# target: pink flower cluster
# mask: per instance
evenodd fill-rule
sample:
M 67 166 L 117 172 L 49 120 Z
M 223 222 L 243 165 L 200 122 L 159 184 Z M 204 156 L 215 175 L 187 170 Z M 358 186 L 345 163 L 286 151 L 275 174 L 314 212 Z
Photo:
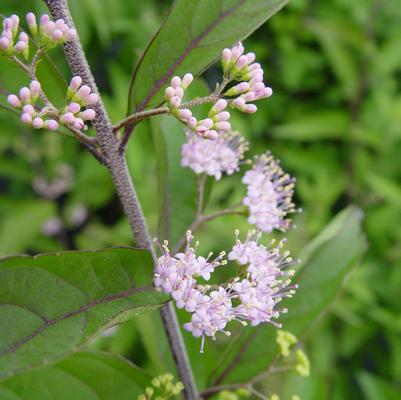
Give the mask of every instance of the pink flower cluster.
M 30 31 L 33 37 L 37 40 L 39 45 L 48 48 L 63 44 L 74 39 L 77 34 L 76 30 L 68 26 L 63 19 L 59 19 L 53 22 L 47 14 L 45 14 L 40 17 L 40 22 L 38 27 L 37 23 L 36 16 L 31 12 L 26 15 L 26 20 Z
M 181 166 L 188 167 L 198 174 L 206 173 L 207 175 L 214 176 L 216 180 L 220 180 L 223 172 L 230 175 L 239 170 L 240 161 L 243 157 L 245 152 L 248 148 L 248 143 L 241 137 L 239 132 L 223 132 L 214 140 L 204 139 L 196 135 L 192 132 L 187 132 L 187 141 L 182 147 L 182 153 Z
M 3 20 L 3 29 L 0 40 L 0 54 L 3 53 L 9 56 L 18 54 L 22 54 L 27 59 L 29 55 L 29 40 L 28 35 L 24 32 L 22 32 L 18 35 L 20 21 L 18 15 L 12 15 L 12 16 Z
M 73 127 L 77 129 L 88 129 L 84 122 L 93 120 L 97 113 L 91 108 L 82 109 L 82 107 L 87 107 L 96 104 L 98 101 L 98 94 L 91 92 L 90 86 L 82 85 L 82 78 L 78 76 L 72 78 L 67 93 L 67 101 L 68 105 L 64 109 L 60 118 L 60 122 L 65 125 Z
M 39 82 L 34 80 L 30 84 L 29 88 L 25 87 L 21 88 L 18 96 L 14 94 L 10 94 L 7 98 L 8 103 L 13 107 L 19 110 L 22 110 L 21 119 L 23 123 L 36 129 L 46 128 L 50 130 L 57 130 L 59 123 L 55 120 L 46 118 L 46 109 L 44 108 L 39 111 L 34 107 L 39 98 L 41 91 L 41 86 Z
M 192 314 L 191 321 L 184 324 L 186 330 L 192 332 L 193 336 L 202 338 L 201 351 L 203 353 L 205 336 L 215 339 L 216 333 L 220 331 L 227 335 L 231 333 L 225 329 L 229 321 L 236 320 L 246 326 L 248 320 L 254 326 L 264 322 L 279 326 L 274 320 L 287 309 L 280 310 L 275 307 L 285 297 L 291 297 L 296 286 L 290 286 L 290 280 L 282 277 L 293 276 L 293 271 L 285 271 L 292 261 L 287 252 L 281 253 L 283 242 L 276 248 L 270 249 L 258 244 L 259 235 L 254 232 L 250 232 L 245 242 L 241 244 L 236 231 L 237 241 L 229 255 L 229 259 L 237 261 L 242 265 L 247 265 L 246 272 L 247 279 L 235 278 L 232 282 L 224 286 L 219 286 L 215 289 L 198 283 L 197 278 L 201 277 L 206 280 L 210 279 L 211 274 L 217 266 L 226 264 L 223 251 L 216 259 L 210 260 L 211 254 L 205 258 L 196 255 L 195 248 L 191 248 L 192 234 L 187 232 L 187 243 L 184 252 L 171 256 L 166 241 L 161 247 L 162 255 L 158 260 L 154 278 L 154 283 L 156 287 L 171 295 L 176 302 L 177 308 L 183 308 Z
M 231 49 L 225 48 L 222 53 L 222 62 L 224 73 L 227 79 L 231 80 L 240 81 L 240 83 L 226 91 L 225 96 L 239 96 L 230 102 L 232 107 L 246 113 L 253 113 L 257 111 L 257 107 L 253 104 L 249 103 L 260 99 L 270 97 L 273 92 L 271 88 L 264 85 L 263 80 L 263 76 L 264 72 L 259 63 L 254 63 L 255 58 L 255 54 L 251 52 L 244 55 L 244 47 L 240 42 Z
M 222 99 L 217 100 L 216 102 L 210 110 L 207 118 L 198 121 L 189 108 L 183 108 L 182 103 L 185 90 L 193 80 L 193 76 L 189 73 L 186 73 L 182 79 L 177 76 L 173 77 L 171 81 L 170 86 L 165 89 L 165 97 L 166 103 L 170 110 L 170 113 L 187 126 L 187 128 L 196 133 L 198 136 L 209 139 L 216 139 L 220 133 L 227 132 L 232 128 L 228 120 L 230 116 L 229 112 L 225 111 L 228 104 L 226 100 Z
M 276 162 L 271 154 L 267 153 L 255 158 L 252 169 L 246 172 L 242 180 L 247 187 L 247 194 L 242 203 L 249 208 L 249 214 L 248 222 L 257 226 L 261 231 L 269 233 L 274 229 L 285 231 L 290 227 L 291 221 L 285 218 L 287 214 L 295 212 L 294 205 L 292 201 L 292 197 L 294 192 L 294 179 L 284 173 L 277 160 Z

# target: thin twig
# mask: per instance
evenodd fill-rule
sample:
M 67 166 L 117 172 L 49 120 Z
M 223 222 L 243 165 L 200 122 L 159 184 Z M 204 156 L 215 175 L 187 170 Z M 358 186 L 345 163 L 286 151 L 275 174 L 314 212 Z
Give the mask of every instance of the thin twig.
M 128 116 L 113 126 L 113 132 L 117 132 L 120 128 L 126 127 L 123 137 L 121 141 L 119 150 L 121 155 L 123 154 L 126 146 L 136 124 L 138 122 L 144 119 L 157 115 L 168 114 L 170 111 L 168 107 L 162 107 L 154 109 L 147 110 L 132 114 Z M 222 83 L 218 85 L 214 92 L 209 95 L 210 96 L 196 98 L 188 102 L 182 103 L 179 108 L 182 109 L 186 108 L 190 108 L 204 104 L 211 103 L 215 102 L 221 98 L 221 95 L 224 89 L 230 81 L 228 78 L 224 77 Z

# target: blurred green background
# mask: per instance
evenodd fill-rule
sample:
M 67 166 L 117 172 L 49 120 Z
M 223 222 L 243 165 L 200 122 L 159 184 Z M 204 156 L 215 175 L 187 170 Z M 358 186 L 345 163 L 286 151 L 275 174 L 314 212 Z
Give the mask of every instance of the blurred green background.
M 296 216 L 297 229 L 289 234 L 290 247 L 294 255 L 328 223 L 335 213 L 352 203 L 364 209 L 369 248 L 363 260 L 350 276 L 344 288 L 323 318 L 310 329 L 306 338 L 306 348 L 311 357 L 312 377 L 305 379 L 289 375 L 281 385 L 284 399 L 296 392 L 303 399 L 401 399 L 401 99 L 401 6 L 399 0 L 294 0 L 245 42 L 246 48 L 255 52 L 265 71 L 266 81 L 275 91 L 271 98 L 258 104 L 259 111 L 251 116 L 233 114 L 233 124 L 251 143 L 251 153 L 256 154 L 269 149 L 281 160 L 283 168 L 297 178 L 296 201 L 304 212 Z M 132 245 L 131 234 L 106 170 L 98 165 L 74 140 L 46 132 L 34 132 L 22 126 L 16 116 L 0 109 L 0 254 L 49 252 L 64 249 L 93 249 L 116 245 Z M 130 78 L 137 60 L 162 21 L 171 3 L 166 1 L 69 0 L 79 33 L 111 117 L 115 123 L 125 115 Z M 154 236 L 158 231 L 159 197 L 152 123 L 146 121 L 138 126 L 127 149 L 127 159 Z M 154 372 L 164 372 L 171 360 L 161 364 L 157 356 L 164 351 L 159 342 L 151 343 L 155 317 L 143 316 L 118 328 L 114 335 L 102 338 L 92 345 L 124 355 Z M 227 217 L 204 226 L 198 234 L 202 250 L 229 248 L 234 237 L 226 233 L 237 227 L 247 230 L 247 222 L 238 217 Z M 244 193 L 238 177 L 229 177 L 214 185 L 209 210 L 215 210 L 240 200 Z M 46 11 L 40 0 L 1 0 L 0 13 L 22 15 L 29 11 Z M 14 89 L 12 80 L 5 69 L 0 66 L 0 93 Z M 205 81 L 211 88 L 220 76 L 221 70 L 216 65 L 204 74 Z M 70 77 L 61 51 L 50 53 L 68 81 Z M 165 127 L 178 136 L 176 165 L 178 169 L 179 144 L 184 139 L 179 126 L 172 124 Z M 174 204 L 178 217 L 181 212 L 181 203 Z M 152 355 L 148 352 L 151 346 L 157 347 Z

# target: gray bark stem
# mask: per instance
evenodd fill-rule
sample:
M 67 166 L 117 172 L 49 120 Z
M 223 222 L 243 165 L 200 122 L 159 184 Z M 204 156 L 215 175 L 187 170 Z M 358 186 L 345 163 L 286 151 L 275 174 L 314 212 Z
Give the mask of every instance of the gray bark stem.
M 96 117 L 93 123 L 99 145 L 106 159 L 106 164 L 112 176 L 114 184 L 138 246 L 149 249 L 155 262 L 157 258 L 148 229 L 124 156 L 119 154 L 119 143 L 113 131 L 113 127 L 100 96 L 99 103 L 93 106 L 96 112 Z M 189 360 L 173 306 L 171 302 L 162 308 L 160 312 L 173 356 L 175 361 L 178 374 L 184 385 L 184 395 L 187 400 L 194 400 L 198 398 L 198 394 Z M 95 93 L 99 93 L 96 84 L 80 42 L 79 37 L 64 46 L 64 51 L 73 75 L 79 75 L 83 80 Z M 44 0 L 47 5 L 54 20 L 61 18 L 71 27 L 75 28 L 66 0 Z

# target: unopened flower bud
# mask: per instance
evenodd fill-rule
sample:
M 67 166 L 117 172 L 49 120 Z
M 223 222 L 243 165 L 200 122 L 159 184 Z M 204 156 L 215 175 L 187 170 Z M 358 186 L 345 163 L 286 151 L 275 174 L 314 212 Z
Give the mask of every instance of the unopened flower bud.
M 218 133 L 214 130 L 209 130 L 205 132 L 204 137 L 204 138 L 212 140 L 214 140 L 218 138 Z
M 175 94 L 175 89 L 172 87 L 170 86 L 165 89 L 165 96 L 167 100 L 172 98 Z
M 65 37 L 66 41 L 70 41 L 74 40 L 77 36 L 77 31 L 74 29 L 70 29 L 66 32 L 65 33 Z
M 207 129 L 211 129 L 213 127 L 213 123 L 214 124 L 212 119 L 210 118 L 206 118 L 206 119 L 199 121 L 199 125 L 201 125 L 207 128 Z
M 81 107 L 78 103 L 72 102 L 74 103 L 70 103 L 67 108 L 68 112 L 70 112 L 74 114 L 78 113 L 80 111 Z
M 61 122 L 67 124 L 71 124 L 73 123 L 75 119 L 74 115 L 70 112 L 66 112 L 68 113 L 63 114 L 60 119 Z
M 22 109 L 23 111 L 23 113 L 27 113 L 31 115 L 31 116 L 35 116 L 36 114 L 36 112 L 34 108 L 31 104 L 26 104 L 28 105 L 24 105 Z
M 181 84 L 181 80 L 178 76 L 174 76 L 171 81 L 171 86 L 174 88 L 179 87 Z
M 192 83 L 193 79 L 193 75 L 190 73 L 186 73 L 182 79 L 181 86 L 185 89 Z
M 181 86 L 174 88 L 175 92 L 174 95 L 182 99 L 184 95 L 184 90 Z
M 92 120 L 95 118 L 96 114 L 95 110 L 91 109 L 86 109 L 86 110 L 80 113 L 79 116 L 83 121 Z
M 83 98 L 89 95 L 91 91 L 90 87 L 87 85 L 83 85 L 78 89 L 77 94 L 79 97 Z
M 223 111 L 217 114 L 213 117 L 213 120 L 217 122 L 223 121 L 227 121 L 230 117 L 230 113 L 226 111 Z
M 178 112 L 178 116 L 180 119 L 187 120 L 192 116 L 192 112 L 188 109 L 180 109 Z
M 35 117 L 37 118 L 33 119 L 32 124 L 33 128 L 37 129 L 41 129 L 44 125 L 43 119 L 39 117 Z
M 20 100 L 16 95 L 12 94 L 10 94 L 7 98 L 7 102 L 13 107 L 17 108 L 21 108 L 22 104 Z
M 23 113 L 20 118 L 23 123 L 27 125 L 30 125 L 32 122 L 32 117 L 31 115 L 27 113 Z
M 82 83 L 82 78 L 80 76 L 77 76 L 73 77 L 70 83 L 70 88 L 75 91 L 77 91 L 80 87 Z
M 177 109 L 181 104 L 181 98 L 176 96 L 173 96 L 170 100 L 169 104 L 171 108 Z
M 38 31 L 36 17 L 32 12 L 28 12 L 26 16 L 26 21 L 28 26 L 31 33 L 34 37 L 37 35 Z
M 98 103 L 99 97 L 96 93 L 91 93 L 87 96 L 86 96 L 84 100 L 86 105 L 93 105 L 97 103 Z
M 0 40 L 0 48 L 5 51 L 7 51 L 11 48 L 10 47 L 11 44 L 9 39 L 5 37 L 2 37 Z
M 84 121 L 80 118 L 75 118 L 73 122 L 73 126 L 77 129 L 83 129 L 85 126 Z
M 246 104 L 244 107 L 243 111 L 250 114 L 255 113 L 257 110 L 257 106 L 253 104 Z
M 63 37 L 63 32 L 61 30 L 57 29 L 55 29 L 52 33 L 51 37 L 53 41 L 57 42 L 61 40 Z
M 27 87 L 24 87 L 20 89 L 19 96 L 23 103 L 26 104 L 30 103 L 31 100 L 30 91 Z
M 30 83 L 30 93 L 33 99 L 33 103 L 34 101 L 35 103 L 38 98 L 40 93 L 41 87 L 40 83 L 37 81 L 35 80 Z
M 193 116 L 188 119 L 187 124 L 188 128 L 193 130 L 196 129 L 197 125 L 197 119 Z
M 248 82 L 242 82 L 235 86 L 234 86 L 227 91 L 226 94 L 228 96 L 234 96 L 243 93 L 247 92 L 249 90 L 250 86 Z
M 221 121 L 223 122 L 218 122 L 214 124 L 214 128 L 217 130 L 222 131 L 229 131 L 231 129 L 231 125 L 230 123 L 226 121 Z
M 44 124 L 45 128 L 49 129 L 47 130 L 56 131 L 58 129 L 59 125 L 57 121 L 50 119 L 51 120 L 46 120 Z

